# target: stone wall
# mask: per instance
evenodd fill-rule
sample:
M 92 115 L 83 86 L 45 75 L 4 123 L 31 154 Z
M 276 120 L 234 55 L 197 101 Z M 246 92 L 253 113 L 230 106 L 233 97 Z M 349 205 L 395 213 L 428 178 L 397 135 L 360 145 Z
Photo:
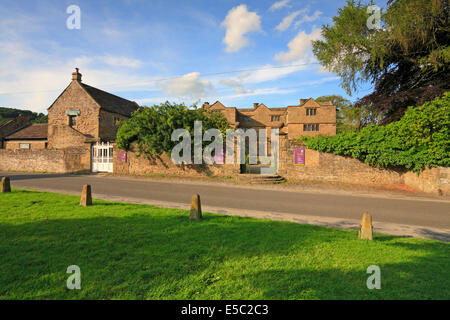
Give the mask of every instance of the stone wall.
M 138 156 L 136 149 L 126 152 L 126 161 L 120 161 L 120 153 L 125 151 L 118 149 L 116 145 L 114 147 L 114 162 L 113 166 L 115 174 L 124 175 L 144 175 L 161 174 L 168 175 L 191 176 L 209 176 L 230 177 L 239 174 L 240 170 L 239 164 L 234 164 L 194 165 L 175 165 L 169 155 L 165 154 L 158 156 L 154 156 L 150 158 L 144 155 Z
M 37 150 L 46 149 L 47 144 L 47 140 L 23 140 L 19 141 L 15 140 L 17 141 L 5 141 L 4 144 L 4 148 L 7 149 L 19 149 L 21 143 L 22 144 L 29 144 L 31 150 Z
M 412 187 L 423 191 L 429 193 L 434 193 L 434 194 L 450 196 L 450 168 L 442 167 L 435 168 L 428 168 L 424 170 L 418 175 L 413 172 L 407 172 L 402 175 L 405 184 Z
M 426 169 L 418 175 L 413 172 L 401 172 L 379 168 L 375 168 L 353 158 L 340 156 L 329 153 L 318 152 L 314 150 L 306 149 L 305 160 L 305 165 L 294 165 L 294 149 L 305 147 L 300 143 L 294 142 L 281 137 L 280 144 L 279 174 L 290 180 L 304 180 L 334 182 L 384 185 L 403 184 L 428 193 L 443 195 L 450 195 L 450 168 L 436 168 Z
M 73 81 L 66 89 L 56 100 L 48 110 L 48 122 L 49 126 L 56 125 L 60 126 L 65 125 L 69 125 L 69 117 L 67 114 L 67 110 L 76 110 L 81 112 L 78 117 L 77 115 L 76 125 L 72 127 L 83 134 L 87 134 L 95 138 L 99 138 L 99 112 L 100 108 L 89 94 L 83 89 L 78 81 Z M 49 131 L 49 141 L 51 138 L 51 134 Z
M 8 171 L 43 172 L 56 173 L 79 172 L 90 172 L 91 168 L 90 149 L 81 147 L 79 148 L 69 148 L 62 150 L 12 150 L 0 149 L 0 171 Z
M 48 125 L 48 149 L 62 149 L 74 147 L 84 147 L 88 143 L 95 141 L 95 138 L 89 138 L 80 132 L 73 128 L 67 125 Z

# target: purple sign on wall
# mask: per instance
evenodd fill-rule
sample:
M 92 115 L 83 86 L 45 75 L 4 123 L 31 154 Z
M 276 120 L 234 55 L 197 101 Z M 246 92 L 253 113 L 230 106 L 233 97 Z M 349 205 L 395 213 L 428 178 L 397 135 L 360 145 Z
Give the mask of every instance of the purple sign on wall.
M 224 162 L 224 153 L 223 149 L 219 151 L 217 155 L 216 153 L 214 157 L 214 162 L 217 164 L 224 164 L 225 160 Z
M 294 149 L 294 165 L 305 165 L 305 149 L 303 148 L 299 148 L 301 149 Z
M 127 153 L 125 152 L 120 152 L 119 157 L 120 162 L 126 162 L 127 160 Z

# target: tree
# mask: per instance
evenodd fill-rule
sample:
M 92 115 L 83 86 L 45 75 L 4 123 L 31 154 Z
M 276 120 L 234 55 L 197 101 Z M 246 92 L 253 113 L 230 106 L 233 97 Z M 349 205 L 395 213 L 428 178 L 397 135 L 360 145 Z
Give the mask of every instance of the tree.
M 439 96 L 449 89 L 450 40 L 449 13 L 448 0 L 389 0 L 386 8 L 381 16 L 381 29 L 368 29 L 367 22 L 372 13 L 366 10 L 371 3 L 349 0 L 333 19 L 333 25 L 322 25 L 322 34 L 323 38 L 313 42 L 314 53 L 323 66 L 341 77 L 341 85 L 350 95 L 358 90 L 359 83 L 371 82 L 374 88 L 373 92 L 356 102 L 356 106 L 368 106 L 382 112 L 386 123 L 400 118 L 409 105 L 418 106 Z
M 317 98 L 316 101 L 320 102 L 324 102 L 331 101 L 336 108 L 336 130 L 338 134 L 350 131 L 355 131 L 359 130 L 363 127 L 372 124 L 377 124 L 380 122 L 381 116 L 380 112 L 371 106 L 362 106 L 356 107 L 348 100 L 339 95 L 331 95 L 327 96 L 322 96 Z
M 47 123 L 48 121 L 48 116 L 43 114 L 44 113 L 39 113 L 33 112 L 29 110 L 18 109 L 12 108 L 0 107 L 0 124 L 9 120 L 11 120 L 16 118 L 21 114 L 23 114 L 29 116 L 32 123 Z
M 172 104 L 167 102 L 162 104 L 149 107 L 144 106 L 135 111 L 130 118 L 122 122 L 117 134 L 116 142 L 119 148 L 126 150 L 130 148 L 133 143 L 137 144 L 139 153 L 143 153 L 149 156 L 156 155 L 160 155 L 165 152 L 169 153 L 177 143 L 171 140 L 172 132 L 177 129 L 187 129 L 194 137 L 194 121 L 202 121 L 202 127 L 203 133 L 210 128 L 216 128 L 224 134 L 230 125 L 221 113 L 210 112 L 203 108 L 199 108 L 195 105 L 188 107 L 183 104 Z M 192 138 L 192 144 L 195 139 Z

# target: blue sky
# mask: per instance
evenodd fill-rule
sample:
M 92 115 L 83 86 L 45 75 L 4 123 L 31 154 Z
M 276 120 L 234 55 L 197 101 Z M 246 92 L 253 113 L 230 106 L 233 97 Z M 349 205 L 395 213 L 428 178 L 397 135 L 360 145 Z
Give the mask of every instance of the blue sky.
M 75 67 L 79 67 L 85 83 L 135 101 L 142 105 L 150 105 L 167 101 L 190 103 L 219 100 L 228 106 L 251 107 L 254 102 L 261 102 L 272 108 L 297 104 L 300 98 L 317 97 L 322 95 L 339 94 L 348 97 L 339 85 L 340 81 L 336 75 L 323 70 L 312 55 L 310 42 L 319 38 L 321 25 L 328 23 L 345 1 L 325 0 L 300 1 L 296 0 L 247 0 L 173 1 L 169 0 L 63 1 L 37 1 L 1 0 L 0 8 L 0 106 L 23 108 L 43 112 L 68 84 Z M 78 5 L 81 11 L 81 29 L 67 29 L 66 21 L 70 15 L 65 10 L 71 5 Z M 349 99 L 353 100 L 370 92 L 368 85 Z

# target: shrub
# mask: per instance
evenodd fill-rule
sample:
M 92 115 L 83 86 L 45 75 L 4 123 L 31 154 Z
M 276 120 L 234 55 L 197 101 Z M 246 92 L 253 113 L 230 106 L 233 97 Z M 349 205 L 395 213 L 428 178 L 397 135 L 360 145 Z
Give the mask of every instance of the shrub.
M 405 168 L 419 173 L 422 168 L 440 166 L 450 167 L 450 92 L 446 92 L 441 98 L 437 98 L 419 107 L 410 107 L 403 117 L 399 121 L 383 126 L 370 125 L 357 132 L 349 132 L 330 137 L 320 136 L 299 138 L 311 149 L 347 156 L 359 159 L 372 166 Z
M 116 142 L 119 148 L 126 150 L 130 149 L 133 143 L 137 144 L 139 152 L 150 156 L 155 154 L 159 155 L 165 152 L 170 153 L 174 146 L 179 143 L 171 141 L 171 135 L 174 130 L 183 128 L 188 130 L 193 138 L 194 132 L 194 121 L 198 120 L 202 121 L 203 132 L 210 128 L 218 128 L 223 134 L 229 126 L 228 122 L 221 113 L 212 113 L 205 110 L 194 105 L 189 108 L 182 104 L 172 104 L 167 102 L 160 105 L 155 105 L 151 107 L 142 107 L 133 113 L 131 118 L 124 121 L 118 131 Z

